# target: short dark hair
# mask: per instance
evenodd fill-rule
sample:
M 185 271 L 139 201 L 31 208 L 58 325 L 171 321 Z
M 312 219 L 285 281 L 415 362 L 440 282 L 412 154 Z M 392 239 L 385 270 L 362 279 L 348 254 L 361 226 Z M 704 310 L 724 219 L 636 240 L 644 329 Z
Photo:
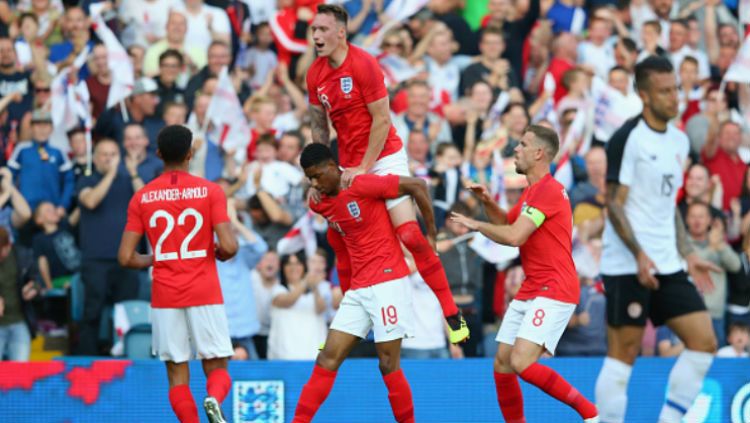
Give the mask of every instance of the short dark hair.
M 325 163 L 329 161 L 335 161 L 331 149 L 326 145 L 319 143 L 312 143 L 304 148 L 300 157 L 300 166 L 305 169 Z
M 437 145 L 436 152 L 436 157 L 442 157 L 446 150 L 447 150 L 451 148 L 458 150 L 457 146 L 451 142 L 442 142 Z
M 651 55 L 636 65 L 635 70 L 635 82 L 637 90 L 647 90 L 649 86 L 649 80 L 651 75 L 657 73 L 671 73 L 675 71 L 670 60 L 660 56 L 655 56 Z
M 190 151 L 192 142 L 192 133 L 189 129 L 182 125 L 171 125 L 163 128 L 159 133 L 157 137 L 157 145 L 162 159 L 165 163 L 172 164 L 182 163 L 188 155 Z
M 451 213 L 457 213 L 466 216 L 470 217 L 474 215 L 472 209 L 464 202 L 459 200 L 454 203 L 450 208 L 447 218 L 449 217 Z
M 184 57 L 182 53 L 175 49 L 166 49 L 159 57 L 159 65 L 161 65 L 164 60 L 170 58 L 174 58 L 178 60 L 180 66 L 184 66 Z
M 85 128 L 78 126 L 66 132 L 66 134 L 68 138 L 69 139 L 79 134 L 84 134 L 85 136 L 86 132 Z
M 304 249 L 294 253 L 282 255 L 280 262 L 280 271 L 279 278 L 282 285 L 286 287 L 288 286 L 288 281 L 284 271 L 284 267 L 288 264 L 292 257 L 296 257 L 303 267 L 304 272 L 303 275 L 307 273 L 308 269 L 306 255 Z
M 256 141 L 256 149 L 258 145 L 266 144 L 272 146 L 276 150 L 278 146 L 273 134 L 269 133 L 267 133 L 265 134 L 260 135 Z
M 333 4 L 321 4 L 317 6 L 317 14 L 328 14 L 334 16 L 335 20 L 342 24 L 346 27 L 348 24 L 348 14 L 346 10 L 342 6 Z
M 750 326 L 749 326 L 745 323 L 740 321 L 736 321 L 731 323 L 728 327 L 727 334 L 728 335 L 733 331 L 739 331 L 746 332 L 750 333 Z
M 674 19 L 671 21 L 671 25 L 679 25 L 683 27 L 684 29 L 689 30 L 689 26 L 686 19 Z
M 614 72 L 615 72 L 619 71 L 624 72 L 627 74 L 629 73 L 626 68 L 622 67 L 624 66 L 616 65 L 609 70 L 608 75 Z
M 501 28 L 497 26 L 489 26 L 482 30 L 480 37 L 480 41 L 484 41 L 484 37 L 487 35 L 495 35 L 499 37 L 504 43 L 505 41 L 503 32 Z
M 303 134 L 298 130 L 291 130 L 283 133 L 282 138 L 285 137 L 291 137 L 295 138 L 298 144 L 298 148 L 301 150 L 303 149 L 305 144 L 305 140 Z
M 686 211 L 686 215 L 692 209 L 696 207 L 700 207 L 704 208 L 709 215 L 711 214 L 711 207 L 708 203 L 701 201 L 694 201 L 689 204 Z
M 554 159 L 559 149 L 559 138 L 557 133 L 551 129 L 540 125 L 532 124 L 526 128 L 525 132 L 530 132 L 535 135 L 536 140 L 542 143 L 550 161 Z
M 38 25 L 39 23 L 38 17 L 34 13 L 28 12 L 23 12 L 18 18 L 18 22 L 21 23 L 26 19 L 31 19 L 34 23 Z
M 650 26 L 654 28 L 657 32 L 657 33 L 661 34 L 662 30 L 661 24 L 659 20 L 649 20 L 645 22 L 644 21 L 643 27 Z
M 621 36 L 620 41 L 625 49 L 630 53 L 636 53 L 638 52 L 638 48 L 636 43 L 632 38 L 628 37 L 622 37 Z
M 688 55 L 684 57 L 682 62 L 680 64 L 680 68 L 685 62 L 690 63 L 697 67 L 699 66 L 699 63 L 697 59 L 693 56 Z

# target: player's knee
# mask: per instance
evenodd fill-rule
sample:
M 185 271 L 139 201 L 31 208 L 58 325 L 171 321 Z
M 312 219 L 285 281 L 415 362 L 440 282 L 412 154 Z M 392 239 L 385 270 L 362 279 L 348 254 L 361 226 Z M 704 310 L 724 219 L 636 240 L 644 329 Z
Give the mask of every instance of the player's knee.
M 399 357 L 395 355 L 387 353 L 379 354 L 379 369 L 382 375 L 386 375 L 391 373 L 399 369 L 400 363 Z
M 502 373 L 510 373 L 515 372 L 511 366 L 510 361 L 510 357 L 506 357 L 496 353 L 494 361 L 494 368 L 495 372 Z
M 512 371 L 518 374 L 522 373 L 527 368 L 536 361 L 533 357 L 521 351 L 515 349 L 511 352 L 510 359 L 510 366 Z
M 338 354 L 334 351 L 330 351 L 325 348 L 318 354 L 316 360 L 316 364 L 319 366 L 331 371 L 337 371 L 340 365 L 344 358 Z
M 429 245 L 420 230 L 418 225 L 415 221 L 411 221 L 399 226 L 396 230 L 397 235 L 399 239 L 412 254 L 417 254 L 424 251 Z

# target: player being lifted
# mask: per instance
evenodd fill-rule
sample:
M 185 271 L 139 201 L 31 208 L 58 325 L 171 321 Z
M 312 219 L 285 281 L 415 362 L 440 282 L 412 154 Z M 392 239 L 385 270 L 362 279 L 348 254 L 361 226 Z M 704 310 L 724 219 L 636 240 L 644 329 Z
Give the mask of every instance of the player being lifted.
M 227 200 L 220 186 L 187 173 L 191 153 L 192 133 L 180 124 L 163 128 L 159 133 L 157 154 L 164 162 L 164 173 L 134 194 L 129 206 L 127 222 L 118 254 L 120 265 L 141 270 L 153 266 L 152 298 L 153 348 L 157 356 L 166 363 L 169 386 L 169 401 L 180 422 L 199 423 L 198 411 L 189 387 L 189 363 L 194 351 L 201 360 L 207 379 L 208 396 L 204 401 L 204 407 L 210 423 L 225 423 L 220 406 L 230 389 L 231 381 L 227 370 L 227 361 L 233 354 L 215 260 L 226 260 L 235 255 L 238 247 L 230 225 L 227 213 Z M 145 232 L 154 255 L 141 255 L 135 251 Z M 214 242 L 214 232 L 218 238 L 218 246 Z
M 552 369 L 537 362 L 546 350 L 552 355 L 579 300 L 579 282 L 572 256 L 572 215 L 570 203 L 564 187 L 549 174 L 550 163 L 559 150 L 558 134 L 548 128 L 532 125 L 525 132 L 515 150 L 515 165 L 518 173 L 526 175 L 529 184 L 515 206 L 507 213 L 498 207 L 483 185 L 475 185 L 470 188 L 480 196 L 490 223 L 477 221 L 454 213 L 451 218 L 472 230 L 477 230 L 497 243 L 520 247 L 521 262 L 526 278 L 505 314 L 496 339 L 499 343 L 494 365 L 496 390 L 499 405 L 506 422 L 525 423 L 522 395 L 517 376 L 541 389 L 549 395 L 569 405 L 588 423 L 599 423 L 596 407 Z
M 381 372 L 389 393 L 389 398 L 395 419 L 399 422 L 414 422 L 414 412 L 410 387 L 400 368 L 401 339 L 412 334 L 413 315 L 409 283 L 407 279 L 409 272 L 398 239 L 390 224 L 386 204 L 387 200 L 409 195 L 414 198 L 423 216 L 430 236 L 436 233 L 433 211 L 425 183 L 417 178 L 394 175 L 379 176 L 370 174 L 358 176 L 348 188 L 341 188 L 342 172 L 334 160 L 333 154 L 327 146 L 316 143 L 306 147 L 302 153 L 300 161 L 306 175 L 321 194 L 320 202 L 310 201 L 311 209 L 325 217 L 331 228 L 339 234 L 349 255 L 351 274 L 350 285 L 332 322 L 324 348 L 317 357 L 312 375 L 302 391 L 293 421 L 297 423 L 309 422 L 332 388 L 338 368 L 355 345 L 372 329 Z
M 370 54 L 346 41 L 348 16 L 346 10 L 337 5 L 320 5 L 311 26 L 313 39 L 318 57 L 308 70 L 307 77 L 312 123 L 312 135 L 315 142 L 328 145 L 330 141 L 328 121 L 329 116 L 338 138 L 338 160 L 343 168 L 342 187 L 348 187 L 356 176 L 365 174 L 410 176 L 405 150 L 390 121 L 389 100 L 382 73 L 376 60 Z M 449 337 L 452 344 L 468 339 L 469 331 L 463 318 L 453 299 L 444 269 L 434 249 L 435 238 L 425 239 L 417 222 L 414 206 L 407 195 L 387 201 L 388 212 L 397 237 L 414 257 L 418 271 L 438 298 L 450 329 Z M 340 237 L 330 236 L 337 258 L 345 254 Z M 345 273 L 341 289 L 347 289 Z

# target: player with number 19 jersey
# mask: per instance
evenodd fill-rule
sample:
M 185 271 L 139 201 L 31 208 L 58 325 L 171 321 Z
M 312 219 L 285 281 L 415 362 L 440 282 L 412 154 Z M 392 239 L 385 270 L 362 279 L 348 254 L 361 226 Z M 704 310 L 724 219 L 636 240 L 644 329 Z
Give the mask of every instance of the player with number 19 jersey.
M 223 304 L 223 300 L 215 262 L 214 226 L 229 221 L 227 210 L 227 201 L 221 186 L 182 171 L 172 171 L 159 176 L 136 193 L 130 201 L 125 230 L 141 234 L 145 233 L 153 250 L 152 308 L 181 308 L 206 305 Z

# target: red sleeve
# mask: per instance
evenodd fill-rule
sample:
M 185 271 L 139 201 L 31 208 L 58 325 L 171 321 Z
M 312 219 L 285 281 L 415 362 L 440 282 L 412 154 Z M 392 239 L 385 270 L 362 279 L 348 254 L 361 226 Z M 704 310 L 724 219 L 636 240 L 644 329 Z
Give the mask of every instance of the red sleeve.
M 317 92 L 317 81 L 315 80 L 317 75 L 317 68 L 314 63 L 310 67 L 306 76 L 306 81 L 308 93 L 309 103 L 313 105 L 319 105 L 321 104 L 316 94 Z
M 222 189 L 217 185 L 213 185 L 209 187 L 210 208 L 211 216 L 211 227 L 215 227 L 217 224 L 229 222 L 229 219 L 227 211 L 227 199 Z
M 381 99 L 388 95 L 384 80 L 382 70 L 374 57 L 366 53 L 362 53 L 361 60 L 356 61 L 356 68 L 353 76 L 357 85 L 358 85 L 366 103 L 368 104 Z
M 133 232 L 142 235 L 144 232 L 143 223 L 141 219 L 140 197 L 137 192 L 131 199 L 129 203 L 127 214 L 127 222 L 125 227 L 125 231 Z
M 526 199 L 526 204 L 531 207 L 536 208 L 544 214 L 546 219 L 548 219 L 559 211 L 559 207 L 563 203 L 559 200 L 564 199 L 563 194 L 564 189 L 561 185 L 553 183 L 554 179 L 538 187 L 537 189 L 530 193 Z
M 352 188 L 357 195 L 370 198 L 389 199 L 397 198 L 399 195 L 399 175 L 388 175 L 382 176 L 370 174 L 356 176 Z
M 329 244 L 333 250 L 336 258 L 336 267 L 338 272 L 340 285 L 343 293 L 346 293 L 350 286 L 351 272 L 351 260 L 342 237 L 337 231 L 330 227 L 327 229 L 327 239 Z

